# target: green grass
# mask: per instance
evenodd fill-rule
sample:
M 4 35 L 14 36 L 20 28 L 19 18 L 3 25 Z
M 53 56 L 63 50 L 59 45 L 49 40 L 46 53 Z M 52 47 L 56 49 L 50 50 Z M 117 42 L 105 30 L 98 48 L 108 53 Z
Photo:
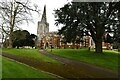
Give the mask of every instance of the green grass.
M 11 49 L 3 48 L 2 51 L 3 52 L 17 56 L 28 58 L 34 59 L 40 61 L 48 62 L 51 63 L 60 64 L 60 62 L 58 62 L 58 61 L 48 57 L 44 55 L 39 53 L 38 50 L 39 49 L 17 49 L 15 48 Z
M 0 80 L 1 80 L 2 76 L 2 57 L 0 55 Z
M 37 70 L 28 66 L 24 65 L 25 64 L 21 64 L 19 63 L 4 57 L 2 59 L 2 78 L 55 78 L 55 77 L 51 75 L 46 73 L 39 70 Z
M 60 56 L 71 59 L 81 61 L 87 63 L 93 64 L 99 66 L 113 70 L 116 70 L 114 71 L 118 70 L 118 66 L 120 66 L 120 64 L 118 64 L 118 55 L 120 55 L 120 53 L 119 53 L 115 51 L 106 50 L 105 49 L 104 54 L 98 54 L 94 53 L 94 51 L 89 52 L 87 49 L 77 49 L 79 50 L 75 49 L 53 49 L 52 53 L 53 53 Z M 49 49 L 48 51 L 50 51 Z

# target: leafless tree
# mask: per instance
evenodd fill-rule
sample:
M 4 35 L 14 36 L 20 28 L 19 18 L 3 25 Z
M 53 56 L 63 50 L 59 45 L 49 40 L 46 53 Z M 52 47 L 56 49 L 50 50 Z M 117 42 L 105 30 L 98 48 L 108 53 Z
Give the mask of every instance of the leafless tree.
M 25 22 L 29 23 L 27 22 L 32 21 L 32 12 L 36 12 L 39 13 L 39 10 L 37 5 L 31 3 L 30 0 L 2 0 L 4 1 L 0 1 L 0 18 L 1 22 L 0 25 L 3 32 L 7 35 L 8 35 L 9 41 L 9 46 L 7 47 L 12 48 L 12 42 L 13 44 L 12 39 L 13 31 L 17 28 L 19 28 L 18 25 L 23 24 L 21 23 Z

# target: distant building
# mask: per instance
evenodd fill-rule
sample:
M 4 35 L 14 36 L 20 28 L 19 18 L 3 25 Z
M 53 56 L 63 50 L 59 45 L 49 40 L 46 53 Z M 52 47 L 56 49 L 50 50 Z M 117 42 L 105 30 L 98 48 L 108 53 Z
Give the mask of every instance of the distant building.
M 38 48 L 39 47 L 43 46 L 42 43 L 43 39 L 45 39 L 45 37 L 47 41 L 47 37 L 49 33 L 49 23 L 47 23 L 46 12 L 46 6 L 44 6 L 44 9 L 43 14 L 41 19 L 42 20 L 38 22 L 37 33 L 37 38 L 38 36 L 37 43 Z M 46 44 L 47 44 L 47 42 L 43 42 Z
M 41 21 L 38 21 L 37 34 L 37 47 L 42 48 L 49 48 L 47 47 L 52 48 L 50 47 L 57 48 L 79 48 L 83 47 L 90 48 L 88 47 L 95 48 L 95 44 L 93 40 L 90 36 L 84 36 L 83 39 L 84 42 L 83 43 L 79 42 L 80 43 L 73 43 L 75 44 L 71 43 L 66 43 L 62 42 L 63 40 L 63 36 L 57 35 L 57 32 L 49 32 L 49 23 L 47 23 L 46 10 L 46 6 L 44 6 L 44 10 L 42 16 Z M 103 48 L 109 49 L 110 48 L 110 44 L 108 43 L 104 43 L 103 41 L 102 46 L 103 44 Z

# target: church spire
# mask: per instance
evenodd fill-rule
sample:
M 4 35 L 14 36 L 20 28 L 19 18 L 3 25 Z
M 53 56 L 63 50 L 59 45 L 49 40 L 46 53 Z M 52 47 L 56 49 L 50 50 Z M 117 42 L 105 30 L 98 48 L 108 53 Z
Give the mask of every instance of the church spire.
M 46 5 L 44 5 L 44 10 L 42 15 L 41 22 L 47 22 L 46 13 Z

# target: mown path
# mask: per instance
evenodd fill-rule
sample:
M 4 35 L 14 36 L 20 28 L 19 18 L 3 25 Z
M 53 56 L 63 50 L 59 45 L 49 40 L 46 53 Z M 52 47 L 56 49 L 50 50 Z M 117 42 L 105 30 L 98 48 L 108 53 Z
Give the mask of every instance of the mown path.
M 91 76 L 94 76 L 95 74 L 100 76 L 101 74 L 101 78 L 104 78 L 106 75 L 106 78 L 117 77 L 118 77 L 118 71 L 114 71 L 100 67 L 90 64 L 85 63 L 78 61 L 69 59 L 59 56 L 56 55 L 49 52 L 43 50 L 39 50 L 39 52 L 54 59 L 62 62 L 66 64 L 70 64 L 71 65 L 77 66 L 83 70 L 84 70 L 91 74 Z
M 64 63 L 65 64 L 56 64 L 48 63 L 32 59 L 26 58 L 21 57 L 12 55 L 10 54 L 3 53 L 2 55 L 9 58 L 13 59 L 19 62 L 21 62 L 30 66 L 34 67 L 34 68 L 46 71 L 60 76 L 66 79 L 70 79 L 73 80 L 74 77 L 74 79 L 89 78 L 117 78 L 118 76 L 117 72 L 114 72 L 110 70 L 105 69 L 91 65 L 83 63 L 77 61 L 71 60 L 61 57 L 57 56 L 53 54 L 51 54 L 45 51 L 41 50 L 40 49 L 40 53 L 41 53 L 52 58 L 60 61 Z

